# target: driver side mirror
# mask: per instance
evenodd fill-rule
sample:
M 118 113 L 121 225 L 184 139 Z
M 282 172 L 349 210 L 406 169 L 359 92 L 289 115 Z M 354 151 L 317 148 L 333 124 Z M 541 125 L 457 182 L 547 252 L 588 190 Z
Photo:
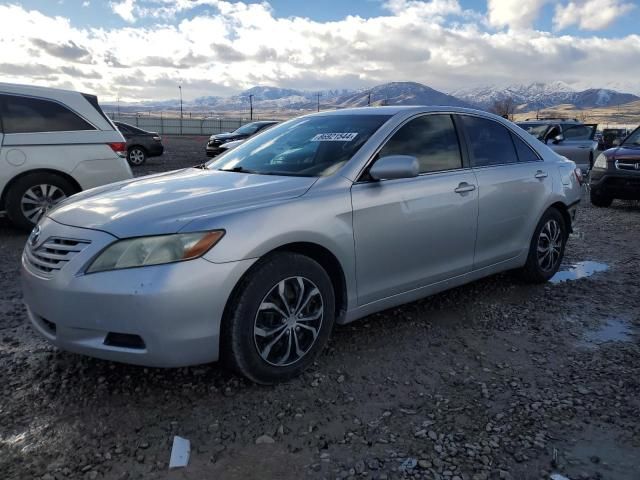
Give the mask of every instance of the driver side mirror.
M 419 165 L 416 157 L 404 155 L 390 155 L 378 159 L 370 169 L 369 174 L 374 180 L 386 180 L 418 177 L 419 172 Z

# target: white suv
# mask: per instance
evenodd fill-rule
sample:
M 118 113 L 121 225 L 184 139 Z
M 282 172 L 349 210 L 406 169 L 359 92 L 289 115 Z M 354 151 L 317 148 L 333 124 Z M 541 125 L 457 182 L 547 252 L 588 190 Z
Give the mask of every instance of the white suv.
M 95 96 L 72 91 L 22 85 L 0 83 L 0 215 L 6 214 L 15 225 L 29 230 L 52 207 L 67 197 L 80 191 L 113 182 L 132 178 L 131 170 L 126 160 L 126 146 L 124 138 L 102 111 Z

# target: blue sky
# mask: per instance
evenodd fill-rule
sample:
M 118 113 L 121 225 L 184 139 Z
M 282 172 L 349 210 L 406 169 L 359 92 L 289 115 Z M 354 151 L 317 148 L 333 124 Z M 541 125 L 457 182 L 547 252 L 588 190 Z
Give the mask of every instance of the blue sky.
M 103 97 L 136 100 L 174 98 L 177 84 L 183 85 L 186 99 L 204 95 L 230 95 L 259 84 L 309 90 L 336 88 L 360 89 L 391 81 L 416 81 L 446 92 L 492 85 L 504 85 L 562 81 L 570 88 L 606 87 L 640 94 L 640 0 L 325 0 L 321 2 L 270 0 L 259 3 L 213 0 L 0 0 L 0 43 L 4 46 L 0 64 L 0 81 L 20 82 L 94 91 Z
M 276 16 L 287 17 L 293 16 L 304 17 L 321 22 L 341 20 L 350 15 L 356 15 L 366 18 L 381 16 L 389 13 L 382 0 L 324 0 L 320 2 L 315 1 L 285 0 L 269 0 Z M 108 1 L 89 0 L 89 6 L 83 7 L 87 0 L 24 0 L 5 2 L 9 4 L 20 4 L 27 8 L 34 9 L 50 15 L 62 15 L 69 18 L 79 26 L 111 28 L 122 27 L 128 23 L 112 11 Z M 622 15 L 605 28 L 598 31 L 598 36 L 609 37 L 621 37 L 633 34 L 640 34 L 640 8 L 630 15 Z M 533 26 L 538 30 L 553 31 L 554 4 L 561 2 L 549 2 L 540 9 L 539 16 Z M 487 0 L 460 0 L 459 4 L 466 10 L 471 10 L 484 15 L 487 11 Z M 176 16 L 174 21 L 179 21 L 193 16 L 215 13 L 216 9 L 210 6 L 198 6 L 192 10 L 182 12 Z M 561 29 L 559 33 L 575 36 L 585 37 L 593 34 L 593 32 L 585 31 L 574 26 Z M 155 21 L 151 17 L 136 22 L 142 25 L 150 25 Z M 640 4 L 640 0 L 632 0 L 626 3 Z

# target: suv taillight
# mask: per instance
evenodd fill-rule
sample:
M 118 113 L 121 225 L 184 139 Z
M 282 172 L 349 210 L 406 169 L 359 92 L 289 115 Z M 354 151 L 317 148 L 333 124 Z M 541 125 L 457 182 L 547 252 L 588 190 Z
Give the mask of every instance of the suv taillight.
M 126 144 L 125 142 L 115 142 L 111 143 L 108 143 L 109 147 L 119 156 L 125 158 L 127 153 Z
M 574 171 L 576 178 L 578 181 L 579 185 L 582 185 L 584 182 L 584 177 L 581 169 L 577 167 L 576 167 Z

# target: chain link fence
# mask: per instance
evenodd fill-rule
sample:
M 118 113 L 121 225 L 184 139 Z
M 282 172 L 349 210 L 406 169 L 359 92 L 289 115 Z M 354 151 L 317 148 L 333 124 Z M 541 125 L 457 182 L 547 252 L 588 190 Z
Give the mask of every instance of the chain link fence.
M 180 117 L 163 115 L 162 113 L 151 115 L 144 114 L 114 113 L 111 112 L 107 114 L 112 120 L 129 124 L 145 130 L 156 132 L 162 135 L 208 135 L 234 131 L 241 126 L 252 121 L 248 118 L 218 117 L 217 116 L 196 118 L 190 118 L 191 116 L 183 115 L 182 120 Z

